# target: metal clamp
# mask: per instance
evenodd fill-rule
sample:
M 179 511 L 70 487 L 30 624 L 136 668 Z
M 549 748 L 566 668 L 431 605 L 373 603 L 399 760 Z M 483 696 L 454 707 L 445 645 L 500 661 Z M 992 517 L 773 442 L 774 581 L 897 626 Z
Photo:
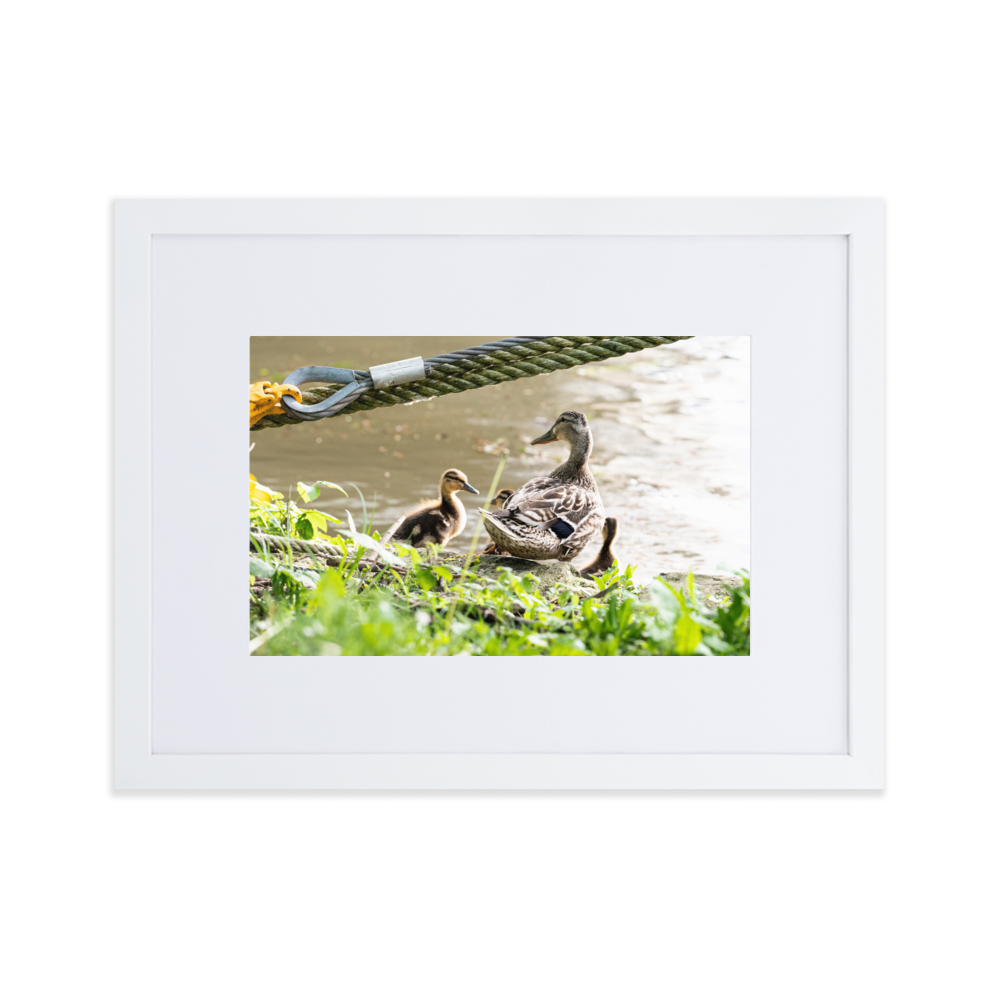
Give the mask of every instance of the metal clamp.
M 375 389 L 382 389 L 401 384 L 422 379 L 426 377 L 424 362 L 420 356 L 409 359 L 371 366 L 370 373 Z
M 336 405 L 353 393 L 363 391 L 369 387 L 358 382 L 356 373 L 350 369 L 315 366 L 307 366 L 295 370 L 284 379 L 282 383 L 299 386 L 309 382 L 321 382 L 342 384 L 342 388 L 329 397 L 315 404 L 300 404 L 293 396 L 286 394 L 281 397 L 281 408 L 288 414 L 300 420 L 311 421 L 322 419 L 330 414 L 331 409 L 340 408 Z

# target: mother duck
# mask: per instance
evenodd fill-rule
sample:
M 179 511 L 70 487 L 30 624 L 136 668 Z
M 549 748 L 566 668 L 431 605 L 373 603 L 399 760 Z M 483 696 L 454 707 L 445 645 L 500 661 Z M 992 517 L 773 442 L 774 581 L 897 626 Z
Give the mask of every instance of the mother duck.
M 487 530 L 497 547 L 519 558 L 569 561 L 578 555 L 603 527 L 604 511 L 596 483 L 588 467 L 588 461 L 594 443 L 586 416 L 578 411 L 567 411 L 560 415 L 549 431 L 532 441 L 533 446 L 565 439 L 571 446 L 569 458 L 548 475 L 530 480 L 511 495 L 500 510 L 480 509 Z

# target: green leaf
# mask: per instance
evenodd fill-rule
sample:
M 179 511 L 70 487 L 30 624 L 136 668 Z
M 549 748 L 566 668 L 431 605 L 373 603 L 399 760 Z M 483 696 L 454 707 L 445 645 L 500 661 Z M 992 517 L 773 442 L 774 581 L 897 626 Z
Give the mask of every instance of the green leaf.
M 307 515 L 303 514 L 296 519 L 295 524 L 297 534 L 302 538 L 306 540 L 312 539 L 315 533 L 314 527 L 313 523 Z
M 676 599 L 681 609 L 686 612 L 688 609 L 688 602 L 682 589 L 675 588 L 674 586 L 659 578 L 657 578 L 656 582 L 662 583 Z
M 649 594 L 658 616 L 668 624 L 672 624 L 681 612 L 681 606 L 674 591 L 660 579 L 656 578 L 649 584 Z
M 454 576 L 450 569 L 444 566 L 433 566 L 429 569 L 438 577 L 448 583 L 452 583 Z
M 313 485 L 317 487 L 321 486 L 338 490 L 345 496 L 348 496 L 347 492 L 342 487 L 335 483 L 327 481 L 318 481 Z
M 685 656 L 694 654 L 702 639 L 702 628 L 689 617 L 685 615 L 678 620 L 674 628 L 675 655 Z
M 299 495 L 304 502 L 310 502 L 317 499 L 320 495 L 320 491 L 317 484 L 309 486 L 302 482 L 298 482 L 296 487 Z
M 719 655 L 728 656 L 734 654 L 734 647 L 719 636 L 711 635 L 705 635 L 703 642 L 703 646 L 708 649 L 711 653 Z
M 249 572 L 255 577 L 260 578 L 271 578 L 274 572 L 273 567 L 266 562 L 251 555 L 250 560 Z
M 304 512 L 303 516 L 307 517 L 317 532 L 324 531 L 329 523 L 339 524 L 343 523 L 340 519 L 316 510 L 311 509 Z
M 315 597 L 321 601 L 327 595 L 332 594 L 335 598 L 340 599 L 344 598 L 346 591 L 345 581 L 341 572 L 336 569 L 330 569 L 320 577 Z
M 404 561 L 392 553 L 381 543 L 367 535 L 356 530 L 338 529 L 338 533 L 351 538 L 359 545 L 377 552 L 382 560 L 392 566 L 406 565 Z M 353 520 L 349 514 L 349 520 Z

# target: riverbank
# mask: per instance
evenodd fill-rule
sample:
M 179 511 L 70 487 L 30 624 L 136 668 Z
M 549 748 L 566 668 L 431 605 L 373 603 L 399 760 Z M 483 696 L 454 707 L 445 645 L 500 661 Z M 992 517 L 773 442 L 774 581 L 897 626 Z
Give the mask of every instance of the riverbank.
M 618 556 L 633 567 L 636 580 L 646 583 L 662 572 L 710 574 L 750 567 L 749 462 L 749 337 L 696 338 L 609 361 L 417 404 L 266 431 L 253 435 L 252 469 L 263 484 L 285 493 L 297 481 L 331 480 L 365 495 L 364 509 L 358 497 L 325 496 L 312 506 L 343 519 L 346 509 L 358 520 L 375 505 L 375 526 L 383 530 L 418 501 L 433 494 L 440 470 L 459 466 L 482 491 L 490 484 L 499 454 L 506 448 L 510 456 L 500 486 L 512 488 L 559 463 L 566 454 L 563 444 L 535 447 L 527 444 L 565 408 L 587 411 L 596 438 L 592 465 L 607 513 L 619 519 Z M 252 377 L 281 373 L 307 361 L 361 367 L 418 354 L 428 355 L 469 345 L 454 338 L 309 338 L 253 338 Z M 464 533 L 452 541 L 454 551 L 466 551 L 477 521 L 472 515 Z M 597 549 L 597 543 L 576 562 L 583 566 Z

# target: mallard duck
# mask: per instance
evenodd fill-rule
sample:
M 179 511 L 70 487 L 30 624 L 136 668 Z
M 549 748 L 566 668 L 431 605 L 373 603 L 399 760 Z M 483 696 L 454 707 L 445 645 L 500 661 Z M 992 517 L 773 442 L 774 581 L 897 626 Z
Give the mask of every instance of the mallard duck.
M 498 548 L 520 558 L 570 561 L 583 550 L 603 524 L 604 512 L 597 486 L 587 464 L 593 445 L 593 438 L 586 416 L 576 411 L 567 411 L 560 415 L 549 431 L 532 441 L 533 446 L 565 439 L 571 446 L 569 458 L 548 475 L 530 480 L 507 499 L 503 508 L 495 511 L 480 508 L 488 532 Z
M 462 504 L 454 494 L 462 490 L 478 495 L 479 491 L 470 485 L 465 474 L 460 470 L 452 468 L 445 471 L 441 476 L 439 496 L 436 500 L 426 500 L 396 521 L 384 538 L 408 543 L 416 547 L 423 546 L 430 542 L 443 546 L 452 538 L 461 533 L 466 524 L 466 513 Z
M 514 490 L 506 489 L 499 490 L 496 496 L 491 502 L 491 506 L 504 507 L 508 499 L 514 494 Z M 485 549 L 483 554 L 503 554 L 503 550 L 499 549 L 495 542 Z
M 617 518 L 609 517 L 604 520 L 602 532 L 603 538 L 603 544 L 597 556 L 593 562 L 581 570 L 581 574 L 586 577 L 592 577 L 600 574 L 611 568 L 617 558 L 611 549 L 617 533 Z

